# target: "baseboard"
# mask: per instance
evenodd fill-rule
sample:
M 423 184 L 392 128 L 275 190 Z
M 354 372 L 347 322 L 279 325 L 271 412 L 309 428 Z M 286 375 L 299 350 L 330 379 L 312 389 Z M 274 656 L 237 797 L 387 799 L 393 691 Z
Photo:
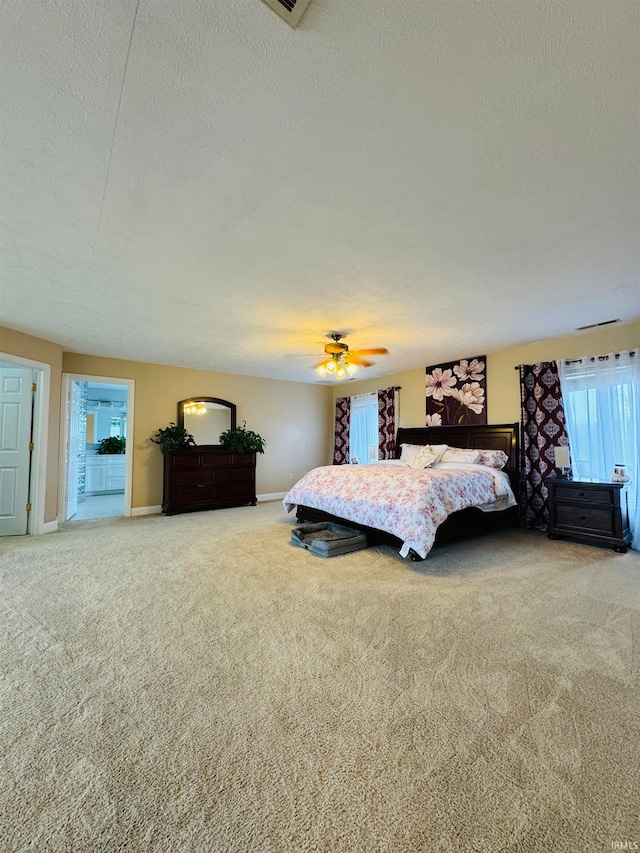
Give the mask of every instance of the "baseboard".
M 39 527 L 38 534 L 46 534 L 58 531 L 59 524 L 57 519 L 50 522 L 43 522 Z
M 138 507 L 131 507 L 131 516 L 142 516 L 158 514 L 162 513 L 162 508 L 161 504 L 156 506 Z
M 142 516 L 158 514 L 162 513 L 162 505 L 157 506 L 137 507 L 131 507 L 131 516 Z M 282 500 L 286 494 L 286 492 L 279 493 L 275 493 L 258 495 L 257 498 L 258 502 L 261 502 L 277 500 Z

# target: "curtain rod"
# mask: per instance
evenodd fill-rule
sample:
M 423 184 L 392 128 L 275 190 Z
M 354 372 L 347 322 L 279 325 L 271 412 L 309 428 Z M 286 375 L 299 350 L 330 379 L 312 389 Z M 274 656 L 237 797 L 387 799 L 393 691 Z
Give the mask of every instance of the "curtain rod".
M 587 358 L 587 360 L 591 362 L 600 361 L 605 361 L 609 359 L 609 355 L 596 356 Z M 566 363 L 564 364 L 582 363 L 583 359 L 579 358 L 580 359 L 561 359 Z M 628 353 L 632 357 L 636 356 L 636 352 L 637 351 L 633 350 Z M 518 370 L 522 365 L 518 365 L 514 366 L 514 370 Z M 616 353 L 615 356 L 616 359 L 620 358 L 620 353 Z
M 603 356 L 591 357 L 586 359 L 591 362 L 600 361 L 605 361 L 609 359 L 609 355 L 601 355 Z M 580 359 L 568 359 L 564 360 L 565 364 L 582 363 L 583 359 L 579 358 Z M 629 354 L 632 358 L 636 355 L 636 351 L 630 351 Z M 619 359 L 620 357 L 620 353 L 616 353 L 614 358 Z

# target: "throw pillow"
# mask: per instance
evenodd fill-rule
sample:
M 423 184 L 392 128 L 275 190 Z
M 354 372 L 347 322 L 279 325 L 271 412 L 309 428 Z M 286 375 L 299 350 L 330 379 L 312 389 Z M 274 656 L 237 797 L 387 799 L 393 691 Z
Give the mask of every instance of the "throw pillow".
M 508 460 L 508 456 L 503 450 L 480 450 L 480 455 L 479 464 L 498 469 L 502 469 Z
M 415 469 L 420 469 L 430 467 L 438 460 L 438 456 L 432 452 L 428 446 L 424 446 L 414 455 L 407 462 L 408 466 Z

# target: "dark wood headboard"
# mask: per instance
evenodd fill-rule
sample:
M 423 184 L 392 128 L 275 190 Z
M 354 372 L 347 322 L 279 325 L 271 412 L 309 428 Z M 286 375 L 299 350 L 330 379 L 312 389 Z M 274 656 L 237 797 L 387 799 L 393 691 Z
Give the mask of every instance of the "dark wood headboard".
M 400 457 L 402 443 L 419 445 L 432 444 L 446 444 L 452 447 L 475 449 L 499 449 L 504 451 L 509 458 L 503 470 L 508 474 L 517 499 L 520 470 L 519 451 L 519 443 L 520 423 L 513 424 L 445 426 L 437 427 L 399 428 L 396 437 L 396 458 Z

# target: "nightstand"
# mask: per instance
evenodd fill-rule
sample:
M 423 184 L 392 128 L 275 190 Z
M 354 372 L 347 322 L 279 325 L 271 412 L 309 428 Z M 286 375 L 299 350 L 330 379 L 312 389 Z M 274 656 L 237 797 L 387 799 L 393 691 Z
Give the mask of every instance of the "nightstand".
M 625 553 L 632 538 L 628 521 L 627 493 L 623 483 L 615 483 L 603 481 L 579 480 L 558 477 L 546 480 L 550 520 L 547 533 L 550 539 L 556 539 L 565 536 L 581 539 L 588 542 L 612 546 L 615 551 Z

